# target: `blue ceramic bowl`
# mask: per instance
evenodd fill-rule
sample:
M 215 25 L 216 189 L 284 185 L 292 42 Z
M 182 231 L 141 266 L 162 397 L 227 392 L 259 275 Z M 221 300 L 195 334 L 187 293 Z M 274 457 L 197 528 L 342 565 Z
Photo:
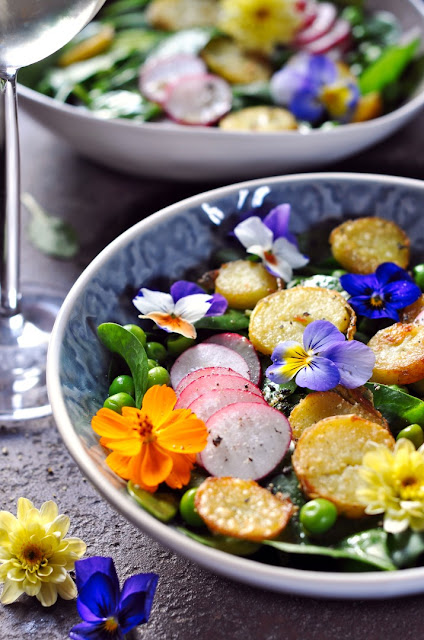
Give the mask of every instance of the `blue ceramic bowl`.
M 107 372 L 110 356 L 97 339 L 96 328 L 101 322 L 112 321 L 123 324 L 135 321 L 136 315 L 131 303 L 132 291 L 162 280 L 169 282 L 184 277 L 188 270 L 203 262 L 218 245 L 220 227 L 230 215 L 256 207 L 288 202 L 292 208 L 292 229 L 296 234 L 325 219 L 352 216 L 376 215 L 394 220 L 408 232 L 419 255 L 424 256 L 424 183 L 407 179 L 374 175 L 317 173 L 253 181 L 226 187 L 193 197 L 165 209 L 138 223 L 105 248 L 80 277 L 65 300 L 54 329 L 48 356 L 48 388 L 55 419 L 66 445 L 82 471 L 99 491 L 113 506 L 138 527 L 168 547 L 217 573 L 265 588 L 306 595 L 337 597 L 386 597 L 424 591 L 424 568 L 408 569 L 393 573 L 375 572 L 356 574 L 305 571 L 263 564 L 249 559 L 237 557 L 206 547 L 186 537 L 171 526 L 161 523 L 137 506 L 128 495 L 124 483 L 108 469 L 104 462 L 106 455 L 90 425 L 91 418 L 102 404 L 108 390 Z

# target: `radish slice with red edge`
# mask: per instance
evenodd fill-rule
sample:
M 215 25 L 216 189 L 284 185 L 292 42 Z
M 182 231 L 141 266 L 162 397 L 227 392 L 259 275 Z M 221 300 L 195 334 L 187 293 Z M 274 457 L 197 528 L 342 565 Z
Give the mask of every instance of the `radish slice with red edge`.
M 249 391 L 261 398 L 263 397 L 259 388 L 248 380 L 241 376 L 217 375 L 209 375 L 198 378 L 191 383 L 183 390 L 178 398 L 175 408 L 188 408 L 192 402 L 205 393 L 214 389 L 233 389 L 241 391 Z
M 163 104 L 166 114 L 177 122 L 189 125 L 201 125 L 205 126 L 214 124 L 232 108 L 232 91 L 229 84 L 220 77 L 210 74 L 200 74 L 195 76 L 193 75 L 182 78 L 169 87 L 167 96 Z
M 215 413 L 224 407 L 238 402 L 249 403 L 249 402 L 258 403 L 265 403 L 263 397 L 251 392 L 247 390 L 224 388 L 219 388 L 205 392 L 192 402 L 188 407 L 200 419 L 205 422 Z
M 185 376 L 180 382 L 175 389 L 176 394 L 180 395 L 185 388 L 189 384 L 200 377 L 208 375 L 235 375 L 240 377 L 244 377 L 238 373 L 231 369 L 226 367 L 206 367 L 204 368 L 195 370 Z
M 145 97 L 154 102 L 161 103 L 165 100 L 168 94 L 169 85 L 186 76 L 195 75 L 206 73 L 207 67 L 202 59 L 188 54 L 182 54 L 163 58 L 153 58 L 146 62 L 141 68 L 139 83 L 140 92 Z
M 301 30 L 305 30 L 313 24 L 318 15 L 318 6 L 315 1 L 311 0 L 311 1 L 303 3 L 304 5 L 302 12 L 302 25 Z
M 204 343 L 211 343 L 225 346 L 233 350 L 244 358 L 248 364 L 250 380 L 255 384 L 259 384 L 261 377 L 261 368 L 259 359 L 253 344 L 245 337 L 240 335 L 240 334 L 228 332 L 214 335 L 205 340 Z
M 227 367 L 232 369 L 246 378 L 250 380 L 248 366 L 243 357 L 227 347 L 214 344 L 200 343 L 188 349 L 181 354 L 174 363 L 170 371 L 171 385 L 175 389 L 181 380 L 190 372 L 203 368 L 211 366 L 218 366 Z
M 284 415 L 266 404 L 242 403 L 235 403 L 221 409 L 212 415 L 206 424 L 209 433 L 207 445 L 201 453 L 202 464 L 209 473 L 214 476 L 226 477 L 230 476 L 243 479 L 260 479 L 270 474 L 284 456 L 290 444 L 292 435 L 289 422 Z
M 350 44 L 351 28 L 351 24 L 347 21 L 343 19 L 339 19 L 330 31 L 320 38 L 303 47 L 303 50 L 309 53 L 318 55 L 327 53 L 336 49 L 345 50 Z
M 322 37 L 330 31 L 337 19 L 337 10 L 334 4 L 327 2 L 317 4 L 316 9 L 317 15 L 310 26 L 300 31 L 295 38 L 295 46 L 302 47 Z

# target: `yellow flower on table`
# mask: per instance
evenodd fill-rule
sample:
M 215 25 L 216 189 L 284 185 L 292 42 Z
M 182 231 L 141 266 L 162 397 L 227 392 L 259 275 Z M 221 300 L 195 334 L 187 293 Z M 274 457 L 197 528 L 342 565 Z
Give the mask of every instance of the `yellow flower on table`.
M 366 505 L 366 513 L 370 515 L 384 513 L 384 530 L 393 533 L 398 533 L 409 527 L 416 531 L 424 531 L 424 445 L 417 450 L 410 440 L 402 438 L 397 442 L 393 451 L 383 445 L 376 445 L 365 454 L 359 472 L 363 485 L 357 489 L 357 496 L 361 503 Z
M 136 484 L 149 491 L 154 492 L 160 483 L 165 482 L 172 488 L 180 488 L 189 482 L 191 470 L 195 461 L 195 454 L 203 450 L 207 442 L 207 431 L 204 422 L 197 418 L 195 414 L 188 409 L 174 409 L 177 398 L 174 390 L 164 385 L 153 385 L 145 394 L 141 409 L 123 406 L 121 415 L 107 408 L 100 409 L 92 420 L 92 429 L 101 436 L 100 443 L 112 451 L 105 461 L 117 475 L 126 480 L 131 480 Z
M 286 44 L 292 41 L 302 23 L 301 15 L 297 7 L 297 0 L 221 0 L 218 26 L 228 35 L 233 37 L 243 48 L 265 53 L 270 53 L 276 44 Z
M 37 598 L 43 606 L 51 606 L 56 602 L 58 594 L 65 599 L 74 599 L 77 594 L 76 586 L 67 572 L 74 569 L 74 562 L 82 557 L 86 549 L 85 543 L 78 538 L 73 537 L 65 538 L 69 528 L 70 521 L 67 516 L 59 514 L 57 505 L 52 501 L 45 502 L 38 511 L 29 500 L 20 497 L 17 504 L 17 517 L 7 511 L 0 511 L 0 583 L 4 583 L 1 599 L 2 604 L 11 604 L 23 593 Z

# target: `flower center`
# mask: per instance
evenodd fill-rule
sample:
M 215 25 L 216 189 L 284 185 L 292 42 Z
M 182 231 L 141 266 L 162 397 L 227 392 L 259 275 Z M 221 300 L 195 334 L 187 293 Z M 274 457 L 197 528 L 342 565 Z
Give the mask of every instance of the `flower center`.
M 422 500 L 423 496 L 423 484 L 422 480 L 416 474 L 410 473 L 403 477 L 399 478 L 399 484 L 398 489 L 399 495 L 401 500 Z
M 271 250 L 268 250 L 264 252 L 264 257 L 267 262 L 273 265 L 277 265 L 278 263 L 277 259 Z
M 153 433 L 153 425 L 148 417 L 141 413 L 137 413 L 137 420 L 136 424 L 134 428 L 138 433 L 143 441 L 144 444 L 148 444 L 156 440 L 156 437 Z
M 384 305 L 384 301 L 382 297 L 378 294 L 373 294 L 369 299 L 371 307 L 376 308 L 378 309 L 383 307 Z
M 262 7 L 255 11 L 255 17 L 256 17 L 258 21 L 263 21 L 267 20 L 270 16 L 270 12 L 268 8 L 264 7 Z
M 31 572 L 34 572 L 38 570 L 40 566 L 45 566 L 49 561 L 44 557 L 44 553 L 42 549 L 37 545 L 33 543 L 28 543 L 23 546 L 19 555 L 20 560 L 22 565 L 22 568 Z
M 119 623 L 115 617 L 111 616 L 111 617 L 107 618 L 104 623 L 104 630 L 109 633 L 113 633 L 114 632 L 118 629 L 119 625 Z

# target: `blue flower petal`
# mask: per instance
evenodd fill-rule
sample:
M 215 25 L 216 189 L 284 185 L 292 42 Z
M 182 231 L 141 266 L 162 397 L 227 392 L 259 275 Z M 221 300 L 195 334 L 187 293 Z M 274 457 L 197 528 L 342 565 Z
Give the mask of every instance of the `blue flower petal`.
M 281 237 L 285 238 L 297 247 L 298 246 L 296 237 L 289 231 L 289 223 L 291 208 L 289 204 L 280 204 L 274 208 L 267 214 L 263 220 L 263 222 L 272 232 L 275 240 Z
M 204 294 L 205 292 L 201 287 L 192 282 L 188 281 L 181 280 L 176 282 L 172 285 L 170 289 L 170 293 L 175 303 L 181 298 L 191 295 L 198 294 Z
M 115 589 L 119 592 L 120 587 L 118 578 L 114 564 L 113 559 L 109 557 L 97 556 L 82 559 L 75 562 L 75 580 L 78 591 L 80 591 L 84 585 L 93 574 L 99 572 L 108 575 L 109 577 L 115 585 Z
M 320 354 L 331 345 L 335 342 L 341 342 L 345 341 L 345 337 L 331 322 L 324 320 L 316 320 L 307 326 L 304 332 L 303 337 L 304 347 L 306 351 L 312 350 L 316 354 Z
M 316 89 L 307 85 L 306 85 L 295 93 L 289 105 L 290 110 L 298 120 L 302 120 L 314 123 L 323 117 L 325 113 L 325 109 L 319 100 L 319 95 Z
M 220 294 L 213 294 L 211 297 L 212 301 L 211 305 L 205 316 L 216 316 L 223 315 L 227 309 L 228 303 L 226 299 Z
M 386 307 L 386 303 L 380 308 L 373 307 L 370 302 L 371 295 L 361 295 L 359 296 L 355 296 L 349 299 L 349 303 L 357 314 L 373 319 L 383 318 L 392 316 L 387 314 Z
M 336 365 L 330 360 L 320 356 L 314 358 L 312 362 L 298 373 L 296 377 L 296 383 L 301 387 L 305 387 L 317 391 L 326 391 L 332 389 L 338 385 L 340 381 L 340 374 Z
M 288 340 L 290 341 L 285 341 L 278 344 L 275 348 L 271 355 L 271 359 L 274 363 L 278 363 L 281 365 L 284 360 L 286 356 L 287 352 L 295 347 L 299 347 L 299 349 L 303 351 L 302 345 L 296 341 Z
M 402 309 L 416 301 L 421 295 L 421 290 L 415 283 L 408 280 L 403 280 L 401 281 L 395 281 L 388 284 L 384 287 L 384 296 L 388 303 L 397 309 Z
M 69 634 L 70 640 L 123 640 L 124 637 L 119 628 L 114 632 L 106 631 L 103 626 L 103 622 L 98 624 L 92 624 L 84 622 L 76 625 L 70 630 Z
M 406 280 L 410 282 L 414 282 L 412 278 L 406 270 L 391 262 L 387 262 L 380 264 L 376 270 L 375 275 L 381 285 L 385 286 L 387 283 L 402 280 Z
M 90 577 L 79 592 L 77 600 L 77 606 L 80 616 L 88 622 L 93 622 L 102 620 L 115 615 L 118 607 L 120 594 L 113 580 L 110 576 L 103 573 L 97 572 Z M 90 612 L 88 615 L 87 610 Z
M 374 274 L 365 275 L 353 274 L 345 274 L 340 277 L 340 283 L 344 290 L 348 292 L 351 296 L 366 295 L 371 296 L 379 287 L 379 282 Z
M 124 634 L 136 626 L 148 621 L 159 576 L 153 573 L 146 573 L 133 576 L 127 579 L 123 587 L 120 606 L 118 616 L 121 629 Z
M 338 72 L 336 65 L 330 57 L 323 55 L 314 55 L 310 56 L 309 65 L 309 75 L 313 80 L 321 85 L 331 85 L 337 80 Z
M 285 375 L 282 371 L 282 363 L 270 365 L 267 369 L 265 374 L 268 379 L 277 384 L 284 384 L 288 382 L 295 377 L 296 374 L 290 375 Z
M 332 361 L 336 366 L 340 374 L 340 384 L 348 388 L 356 388 L 366 383 L 371 377 L 375 361 L 375 355 L 369 347 L 358 341 L 355 340 L 351 341 L 346 341 L 343 343 L 335 344 L 326 351 L 326 357 Z

